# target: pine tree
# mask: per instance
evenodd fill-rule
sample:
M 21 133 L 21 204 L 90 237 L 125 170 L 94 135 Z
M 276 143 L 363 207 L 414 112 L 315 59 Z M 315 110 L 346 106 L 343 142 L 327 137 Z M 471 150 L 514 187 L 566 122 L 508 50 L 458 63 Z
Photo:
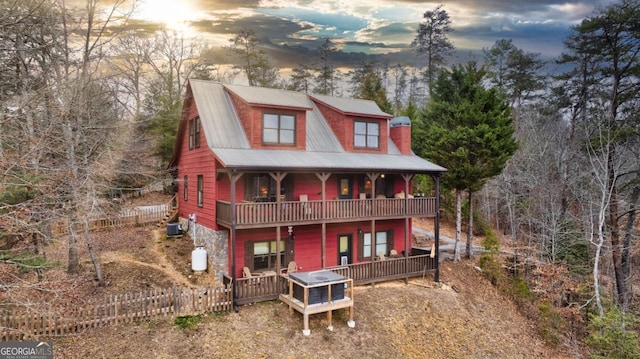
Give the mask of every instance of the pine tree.
M 442 72 L 433 87 L 432 100 L 422 113 L 416 124 L 418 145 L 413 149 L 421 156 L 432 160 L 446 167 L 448 171 L 443 177 L 443 185 L 456 191 L 456 247 L 454 260 L 459 260 L 460 256 L 458 246 L 461 229 L 461 196 L 463 191 L 467 190 L 471 193 L 479 190 L 487 179 L 501 173 L 507 161 L 516 152 L 517 144 L 514 138 L 514 127 L 507 99 L 496 89 L 487 89 L 482 85 L 486 75 L 484 68 L 477 68 L 475 63 L 471 62 L 466 65 L 454 66 L 451 72 Z

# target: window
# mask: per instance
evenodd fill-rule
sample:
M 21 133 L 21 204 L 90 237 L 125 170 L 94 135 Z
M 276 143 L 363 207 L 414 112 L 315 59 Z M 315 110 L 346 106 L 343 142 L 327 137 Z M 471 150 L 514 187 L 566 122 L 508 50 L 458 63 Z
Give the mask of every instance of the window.
M 203 179 L 203 175 L 198 175 L 197 178 L 197 203 L 198 207 L 203 207 L 204 187 Z
M 364 236 L 363 240 L 362 251 L 362 256 L 365 258 L 370 258 L 371 256 L 371 233 L 364 233 L 363 236 Z
M 375 122 L 368 122 L 356 121 L 354 124 L 354 147 L 367 148 L 379 148 L 379 123 Z
M 374 252 L 376 256 L 380 254 L 388 255 L 390 248 L 388 248 L 387 237 L 387 232 L 377 232 L 376 235 L 375 252 Z
M 200 119 L 201 118 L 197 117 L 196 118 L 189 120 L 189 149 L 199 148 L 200 146 Z
M 280 248 L 280 252 L 278 256 L 276 249 L 276 240 L 266 240 L 264 241 L 246 242 L 245 251 L 245 265 L 253 271 L 271 270 L 275 270 L 276 266 L 276 262 L 279 257 L 280 263 L 280 268 L 284 267 L 285 245 L 285 241 L 281 239 Z
M 375 237 L 375 244 L 372 240 L 371 232 L 366 232 L 358 231 L 358 261 L 365 261 L 370 260 L 381 253 L 387 256 L 393 248 L 393 230 L 386 231 L 377 231 Z
M 295 145 L 295 116 L 291 115 L 267 114 L 263 114 L 263 143 L 268 144 Z
M 263 173 L 258 173 L 256 174 L 249 174 L 245 175 L 245 200 L 259 202 L 276 202 L 276 192 L 277 182 L 269 174 Z M 293 194 L 293 184 L 290 176 L 286 176 L 281 183 L 281 195 L 285 195 L 284 200 L 291 200 L 290 196 Z
M 187 201 L 188 199 L 188 176 L 185 175 L 184 177 L 183 184 L 183 197 L 184 201 Z
M 198 117 L 196 117 L 194 121 L 195 132 L 194 141 L 194 146 L 195 148 L 199 148 L 200 146 L 200 133 L 201 129 L 200 122 L 200 118 Z

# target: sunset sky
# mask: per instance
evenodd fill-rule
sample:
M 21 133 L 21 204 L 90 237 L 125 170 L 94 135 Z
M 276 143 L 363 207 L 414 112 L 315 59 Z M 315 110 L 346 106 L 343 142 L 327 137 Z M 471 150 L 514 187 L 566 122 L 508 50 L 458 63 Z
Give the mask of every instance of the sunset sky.
M 512 39 L 515 45 L 529 52 L 540 53 L 543 58 L 556 58 L 562 50 L 562 41 L 569 33 L 569 28 L 593 13 L 596 6 L 609 4 L 596 0 L 458 0 L 433 2 L 414 0 L 399 1 L 379 0 L 358 1 L 306 0 L 143 0 L 134 17 L 147 26 L 164 25 L 188 35 L 195 35 L 215 46 L 228 45 L 228 41 L 243 28 L 252 28 L 264 44 L 268 44 L 270 53 L 280 67 L 311 57 L 326 38 L 330 38 L 342 52 L 335 57 L 337 61 L 348 63 L 358 62 L 370 55 L 378 55 L 392 63 L 416 61 L 416 57 L 409 47 L 424 13 L 442 3 L 451 18 L 454 31 L 450 35 L 459 59 L 482 58 L 481 49 L 490 47 L 499 39 Z

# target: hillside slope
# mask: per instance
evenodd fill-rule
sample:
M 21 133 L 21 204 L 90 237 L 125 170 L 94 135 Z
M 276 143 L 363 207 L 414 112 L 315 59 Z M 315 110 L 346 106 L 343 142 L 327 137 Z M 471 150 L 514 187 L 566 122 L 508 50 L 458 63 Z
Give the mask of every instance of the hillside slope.
M 302 336 L 302 316 L 296 312 L 290 313 L 285 305 L 276 301 L 244 306 L 236 313 L 206 315 L 195 329 L 180 329 L 171 319 L 116 326 L 56 340 L 54 345 L 57 357 L 72 358 L 102 357 L 135 358 L 143 357 L 164 358 L 407 358 L 561 358 L 569 357 L 544 346 L 535 333 L 533 326 L 477 272 L 469 262 L 456 264 L 445 262 L 442 269 L 442 285 L 436 285 L 430 277 L 412 279 L 408 285 L 401 281 L 355 288 L 355 329 L 347 328 L 347 311 L 334 312 L 334 332 L 327 331 L 326 315 L 310 316 L 311 336 Z

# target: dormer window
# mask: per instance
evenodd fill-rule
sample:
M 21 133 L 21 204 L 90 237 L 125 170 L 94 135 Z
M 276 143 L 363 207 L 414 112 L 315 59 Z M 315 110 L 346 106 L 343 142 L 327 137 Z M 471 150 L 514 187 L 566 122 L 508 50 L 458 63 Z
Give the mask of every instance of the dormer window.
M 295 138 L 296 140 L 295 132 L 296 128 L 295 123 L 295 115 L 275 114 L 265 113 L 263 116 L 263 134 L 262 138 L 264 144 L 289 145 L 295 145 Z
M 378 122 L 374 122 L 354 121 L 354 148 L 379 148 L 380 126 Z

